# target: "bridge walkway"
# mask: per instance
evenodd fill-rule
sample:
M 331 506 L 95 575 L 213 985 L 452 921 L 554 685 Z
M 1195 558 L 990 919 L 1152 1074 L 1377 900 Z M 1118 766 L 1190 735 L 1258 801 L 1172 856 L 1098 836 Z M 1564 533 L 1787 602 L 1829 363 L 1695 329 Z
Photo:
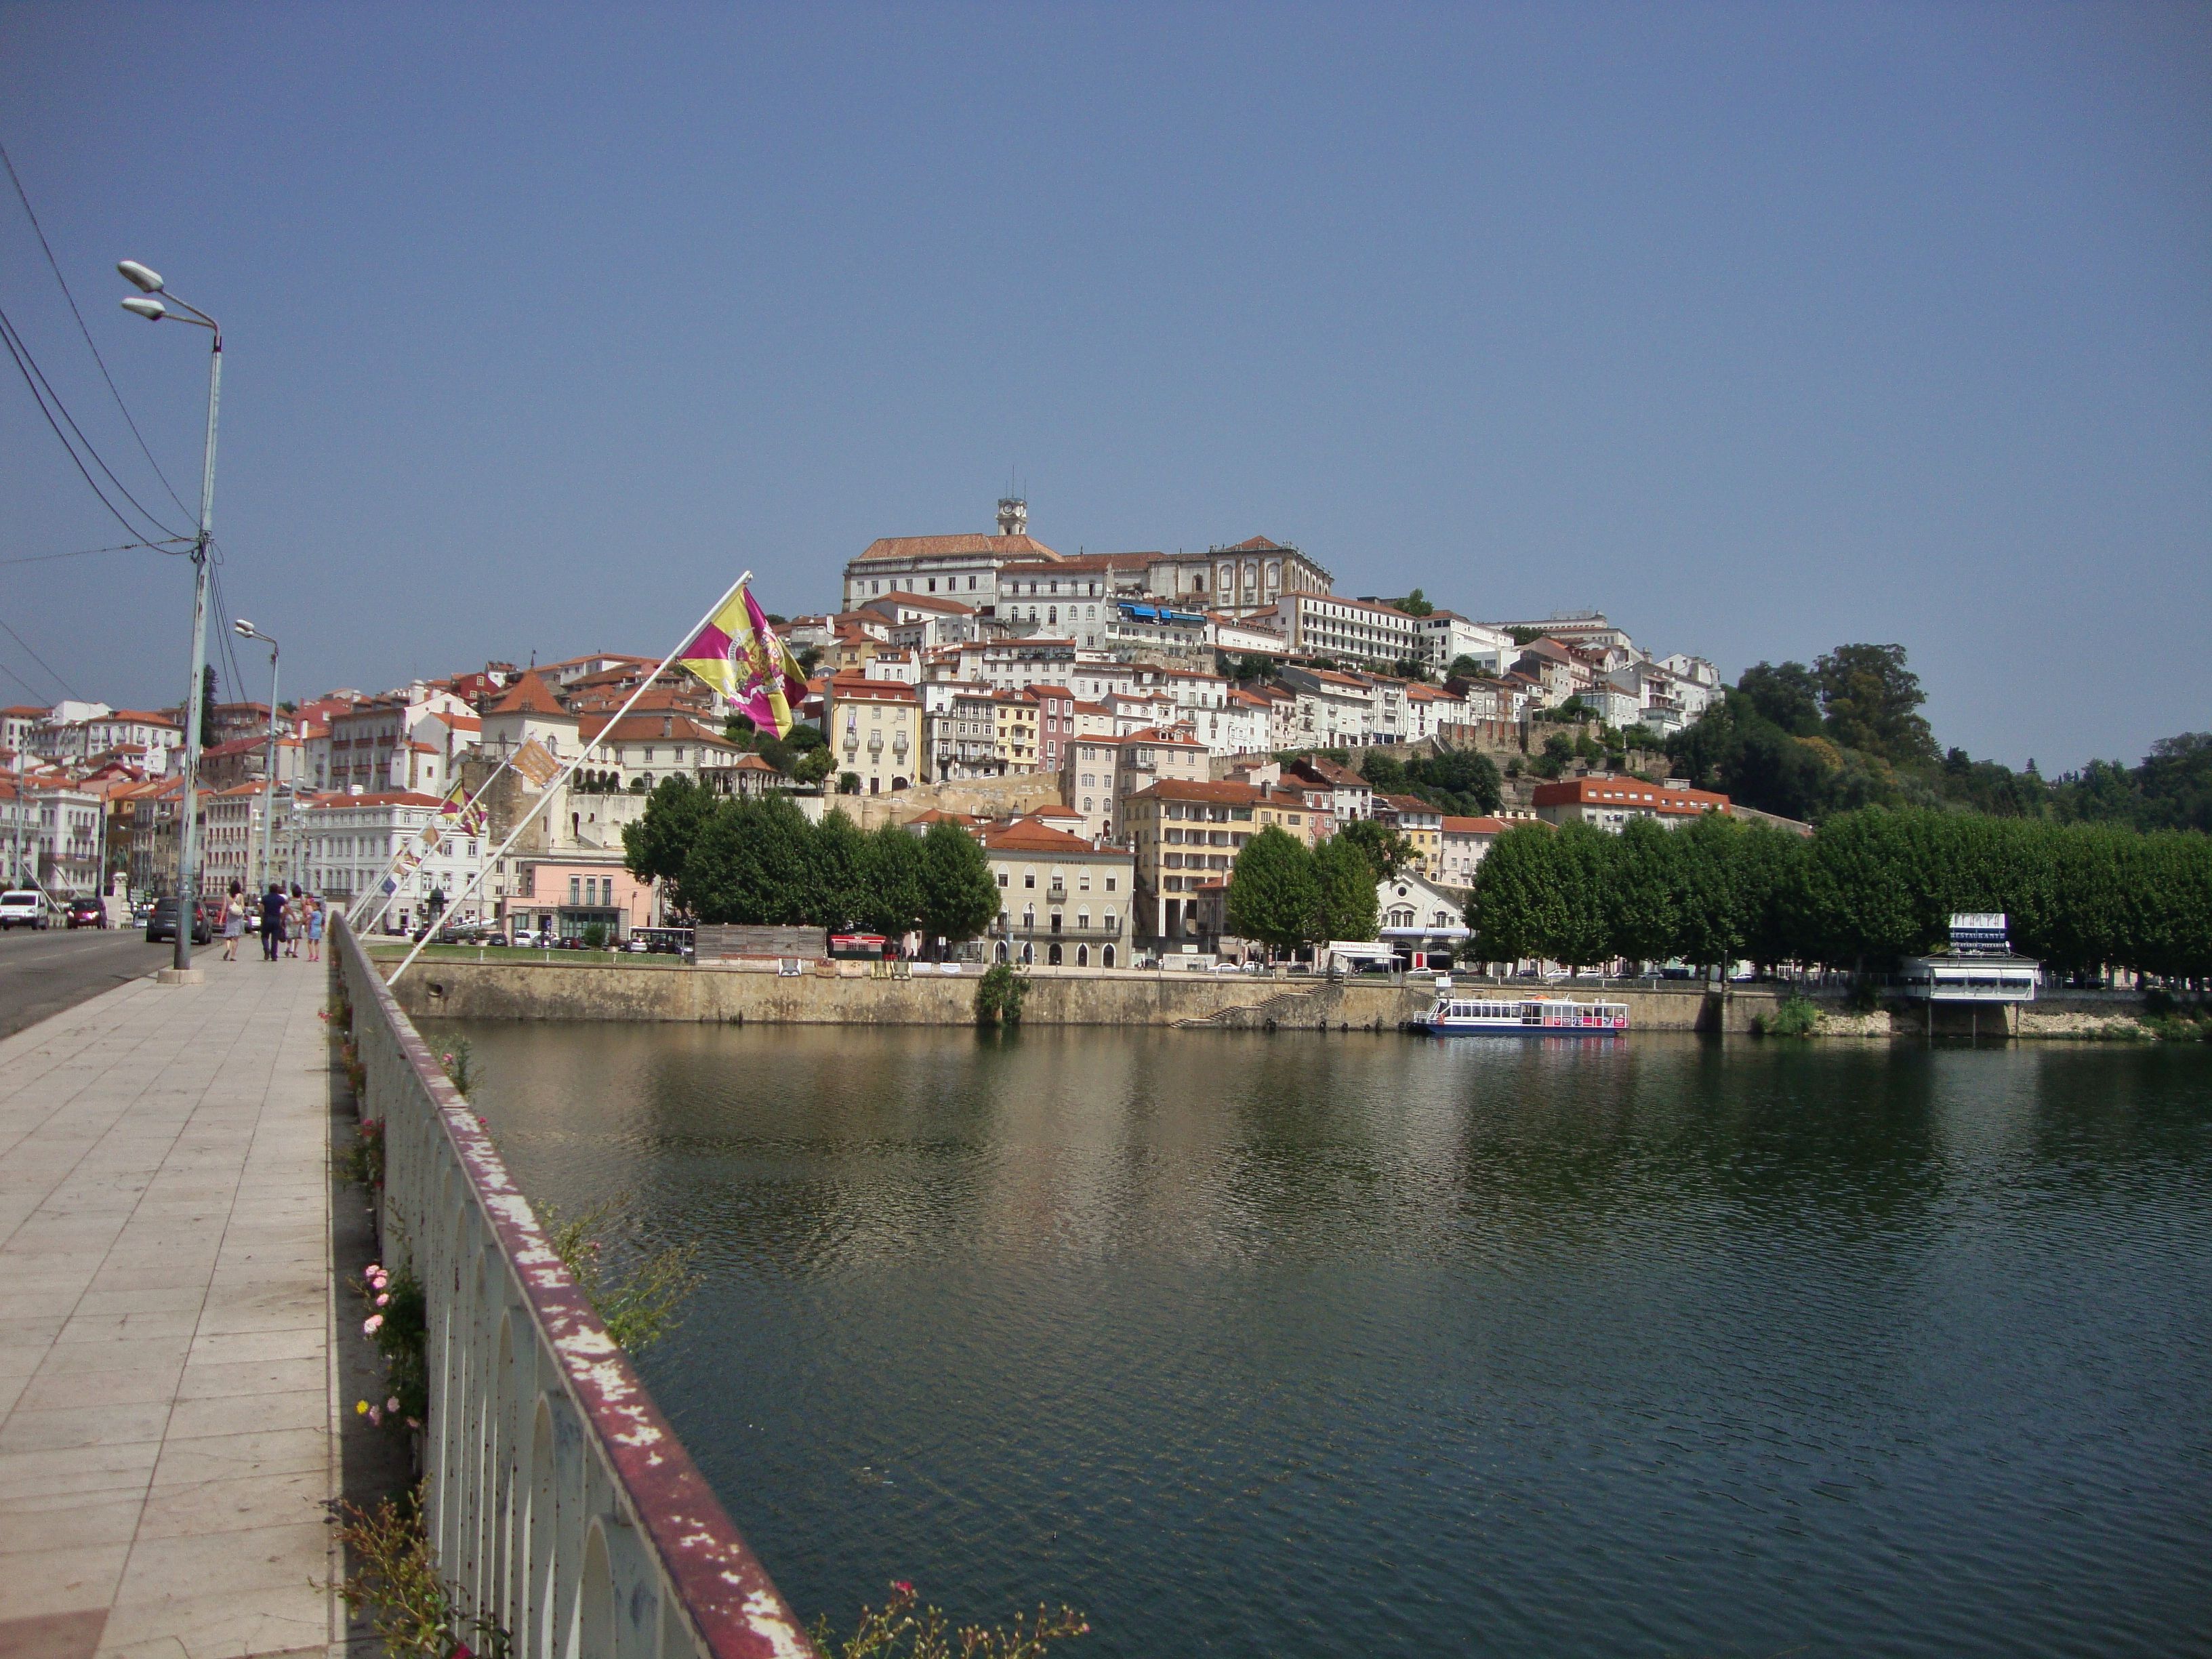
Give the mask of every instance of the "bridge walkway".
M 345 1633 L 328 1585 L 337 1573 L 326 1505 L 339 1472 L 333 1364 L 327 1045 L 318 1014 L 326 994 L 325 968 L 301 958 L 264 963 L 250 940 L 237 963 L 203 952 L 204 985 L 166 988 L 137 980 L 0 1040 L 0 1654 L 69 1659 L 109 1655 L 189 1659 L 329 1652 Z

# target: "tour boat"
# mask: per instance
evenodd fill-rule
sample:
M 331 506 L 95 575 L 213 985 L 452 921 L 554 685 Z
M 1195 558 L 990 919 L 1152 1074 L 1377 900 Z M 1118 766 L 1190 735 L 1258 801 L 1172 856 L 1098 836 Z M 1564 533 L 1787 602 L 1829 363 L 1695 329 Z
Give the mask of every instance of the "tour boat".
M 1433 1035 L 1495 1033 L 1542 1036 L 1617 1036 L 1627 1032 L 1629 1009 L 1624 1002 L 1583 1002 L 1564 998 L 1484 996 L 1458 994 L 1443 988 L 1429 1014 L 1409 1022 L 1410 1030 Z

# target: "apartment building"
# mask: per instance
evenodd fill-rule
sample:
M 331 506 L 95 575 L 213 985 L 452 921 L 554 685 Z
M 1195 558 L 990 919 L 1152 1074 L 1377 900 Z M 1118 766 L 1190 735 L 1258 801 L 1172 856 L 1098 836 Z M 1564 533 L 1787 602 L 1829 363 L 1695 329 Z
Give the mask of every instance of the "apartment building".
M 1414 796 L 1380 793 L 1374 798 L 1372 811 L 1374 818 L 1395 829 L 1408 847 L 1420 875 L 1436 879 L 1441 874 L 1443 817 L 1443 811 Z
M 994 960 L 1036 965 L 1109 968 L 1126 965 L 1135 925 L 1134 860 L 1130 851 L 1061 830 L 1030 816 L 983 828 L 978 834 L 1000 902 L 1000 914 L 986 936 Z
M 312 799 L 301 812 L 301 861 L 306 873 L 303 884 L 342 902 L 377 893 L 387 864 L 404 848 L 420 849 L 420 833 L 438 812 L 442 799 L 423 793 L 387 791 L 331 794 Z M 430 916 L 433 894 L 442 894 L 450 903 L 481 872 L 485 848 L 479 837 L 441 832 L 438 845 L 426 852 L 419 864 L 392 877 L 394 890 L 380 924 L 390 931 L 404 931 Z M 479 893 L 465 908 L 447 911 L 448 920 L 475 921 L 484 912 L 485 902 Z
M 1127 828 L 1136 864 L 1140 924 L 1152 939 L 1177 950 L 1187 943 L 1209 949 L 1224 930 L 1224 898 L 1237 854 L 1261 829 L 1277 826 L 1311 844 L 1311 812 L 1298 793 L 1236 782 L 1163 780 L 1130 795 L 1126 801 Z
M 860 793 L 878 794 L 906 789 L 920 774 L 922 760 L 921 702 L 917 688 L 902 684 L 840 675 L 829 679 L 824 696 L 824 730 L 839 773 L 858 778 Z
M 1632 777 L 1599 775 L 1540 784 L 1534 790 L 1533 804 L 1540 819 L 1556 824 L 1581 822 L 1617 835 L 1632 817 L 1654 818 L 1671 830 L 1712 811 L 1728 812 L 1730 797 L 1716 792 L 1650 784 Z
M 1472 888 L 1479 866 L 1498 836 L 1511 825 L 1504 817 L 1446 815 L 1442 819 L 1439 866 L 1435 878 L 1447 887 L 1461 889 Z
M 916 688 L 922 710 L 924 737 L 923 776 L 933 782 L 998 775 L 1001 769 L 996 738 L 995 694 L 989 688 L 968 681 L 923 681 Z
M 1372 662 L 1390 665 L 1404 659 L 1424 660 L 1427 649 L 1418 618 L 1391 605 L 1327 593 L 1298 592 L 1286 595 L 1274 608 L 1291 651 L 1358 663 Z

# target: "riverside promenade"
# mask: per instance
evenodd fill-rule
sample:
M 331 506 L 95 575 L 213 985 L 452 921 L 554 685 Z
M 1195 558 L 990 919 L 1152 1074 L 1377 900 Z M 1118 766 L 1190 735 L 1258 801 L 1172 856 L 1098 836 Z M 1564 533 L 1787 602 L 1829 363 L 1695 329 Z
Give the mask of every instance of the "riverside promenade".
M 0 1659 L 90 1659 L 93 1655 L 195 1659 L 339 1651 L 343 1622 L 327 1586 L 338 1572 L 325 1503 L 337 1489 L 341 1437 L 334 1408 L 327 1041 L 318 1013 L 328 992 L 325 965 L 298 959 L 264 963 L 250 939 L 235 964 L 201 952 L 204 985 L 171 988 L 137 980 L 0 1041 Z

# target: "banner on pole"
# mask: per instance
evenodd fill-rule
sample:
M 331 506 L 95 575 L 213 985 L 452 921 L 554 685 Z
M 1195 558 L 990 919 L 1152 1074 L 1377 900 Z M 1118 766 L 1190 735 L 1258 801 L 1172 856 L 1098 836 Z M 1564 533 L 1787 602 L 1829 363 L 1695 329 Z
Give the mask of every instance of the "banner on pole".
M 774 631 L 746 583 L 743 582 L 676 657 L 680 666 L 733 702 L 757 729 L 783 738 L 793 729 L 792 703 L 804 700 L 806 682 L 796 658 Z

